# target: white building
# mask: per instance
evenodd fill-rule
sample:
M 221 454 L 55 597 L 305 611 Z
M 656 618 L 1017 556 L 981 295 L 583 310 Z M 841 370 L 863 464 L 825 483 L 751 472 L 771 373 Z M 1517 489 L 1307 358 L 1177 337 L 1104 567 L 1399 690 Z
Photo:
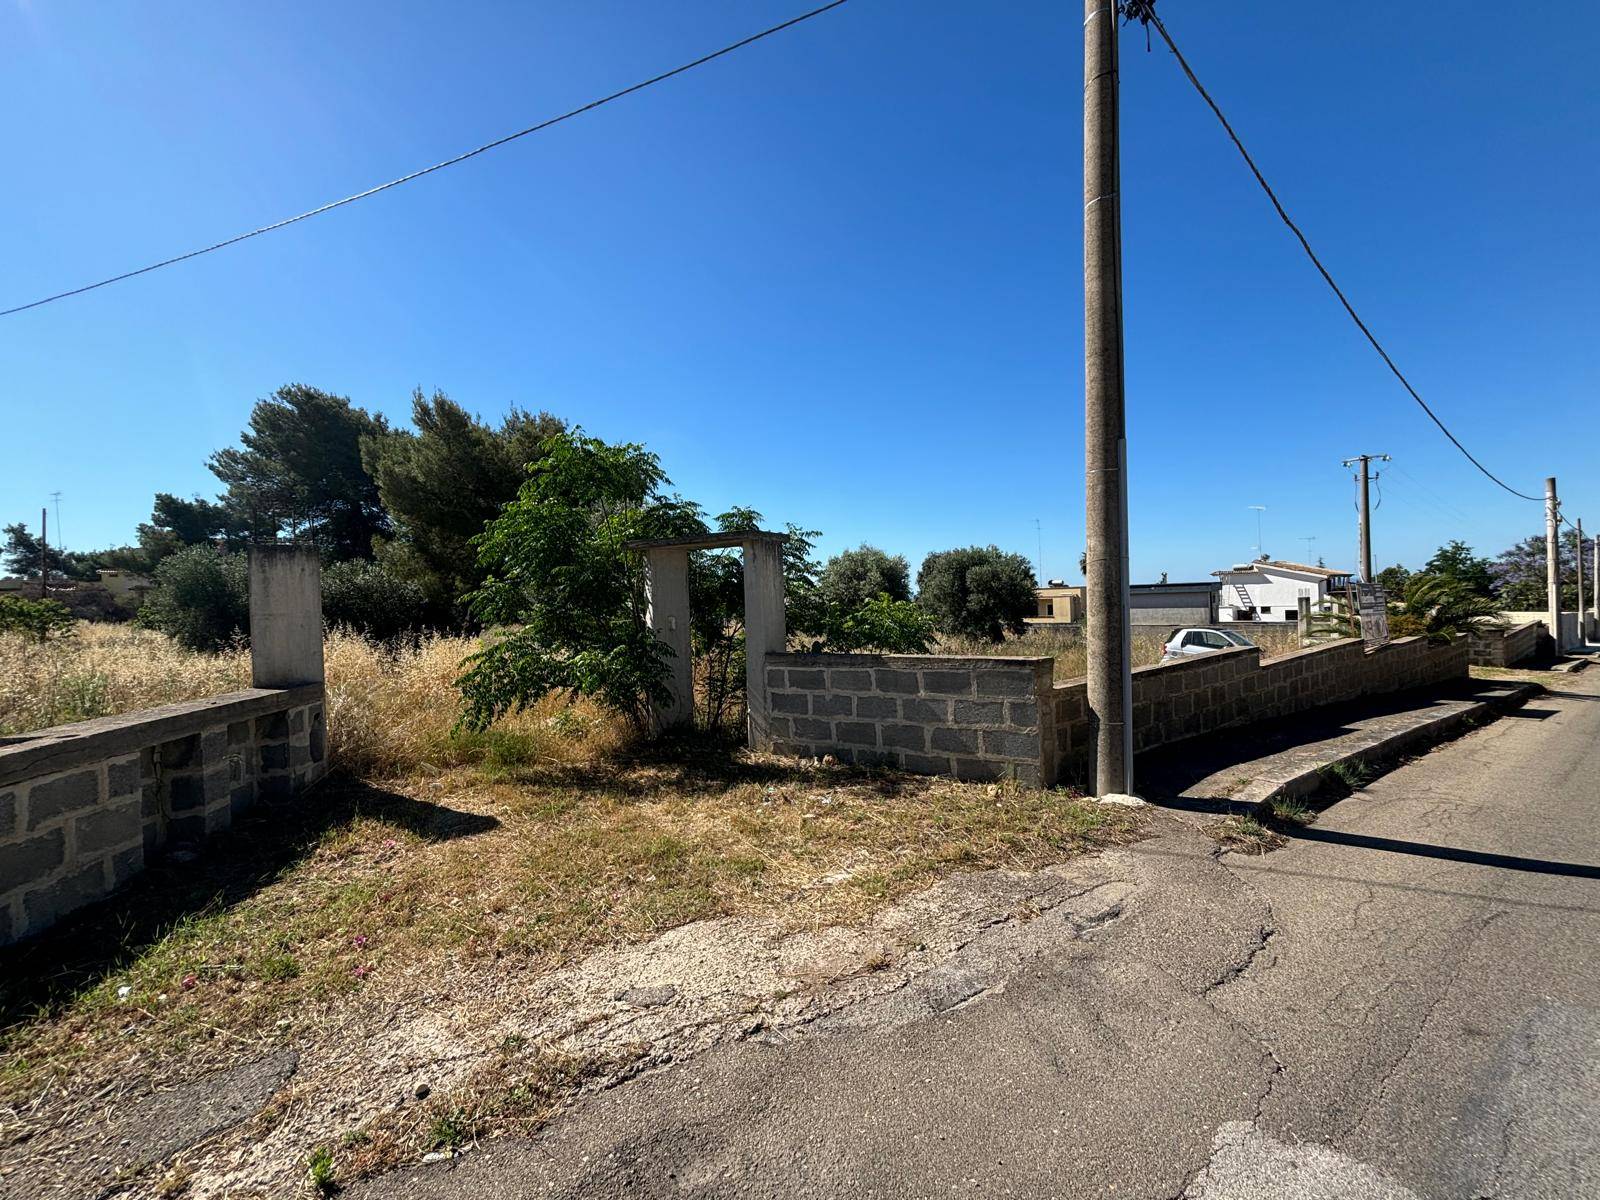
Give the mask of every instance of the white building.
M 1314 608 L 1332 592 L 1348 587 L 1352 581 L 1351 572 L 1276 560 L 1260 560 L 1213 573 L 1221 583 L 1220 621 L 1293 621 L 1298 619 L 1299 599 L 1306 597 Z

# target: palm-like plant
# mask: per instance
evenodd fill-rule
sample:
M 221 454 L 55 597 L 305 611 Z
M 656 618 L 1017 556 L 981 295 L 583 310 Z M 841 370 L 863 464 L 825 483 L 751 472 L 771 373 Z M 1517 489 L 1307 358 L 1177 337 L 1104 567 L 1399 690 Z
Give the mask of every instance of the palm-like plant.
M 1397 615 L 1402 620 L 1391 622 L 1391 626 L 1411 627 L 1433 639 L 1451 638 L 1479 630 L 1502 627 L 1504 623 L 1502 610 L 1495 600 L 1472 590 L 1457 580 L 1437 575 L 1415 575 L 1408 582 Z

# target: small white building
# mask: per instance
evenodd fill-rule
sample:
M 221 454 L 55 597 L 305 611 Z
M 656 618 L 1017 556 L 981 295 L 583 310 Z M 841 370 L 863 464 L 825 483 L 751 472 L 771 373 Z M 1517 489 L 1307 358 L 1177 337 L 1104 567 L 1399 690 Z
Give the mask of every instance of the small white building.
M 1219 614 L 1220 621 L 1294 621 L 1298 619 L 1299 600 L 1304 596 L 1315 607 L 1333 591 L 1341 590 L 1352 584 L 1352 574 L 1347 571 L 1277 560 L 1259 560 L 1213 573 L 1221 583 Z

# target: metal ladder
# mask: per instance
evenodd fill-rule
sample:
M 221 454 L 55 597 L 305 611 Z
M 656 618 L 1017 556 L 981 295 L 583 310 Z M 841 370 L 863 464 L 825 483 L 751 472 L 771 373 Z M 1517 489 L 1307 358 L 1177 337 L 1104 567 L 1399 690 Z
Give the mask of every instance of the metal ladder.
M 1247 609 L 1252 609 L 1255 607 L 1244 585 L 1236 583 L 1233 586 L 1238 597 L 1241 606 Z

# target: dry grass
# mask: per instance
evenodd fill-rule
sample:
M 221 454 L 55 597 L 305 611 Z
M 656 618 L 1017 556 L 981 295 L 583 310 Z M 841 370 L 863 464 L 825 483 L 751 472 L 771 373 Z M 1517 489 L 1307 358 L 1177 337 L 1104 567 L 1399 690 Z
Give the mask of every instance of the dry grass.
M 438 637 L 392 653 L 337 633 L 327 640 L 329 731 L 337 773 L 302 804 L 248 814 L 193 862 L 157 862 L 118 899 L 0 957 L 0 1103 L 37 1127 L 89 1112 L 108 1087 L 156 1084 L 317 1036 L 353 1011 L 383 1011 L 450 978 L 536 974 L 608 944 L 642 941 L 694 920 L 727 915 L 767 916 L 791 927 L 847 922 L 957 870 L 1032 869 L 1138 836 L 1138 814 L 1091 804 L 1064 792 L 974 785 L 759 757 L 700 742 L 637 747 L 599 710 L 548 700 L 480 735 L 453 734 L 456 666 L 472 642 Z M 247 684 L 248 654 L 188 655 L 157 634 L 99 626 L 52 646 L 0 642 L 0 730 L 17 730 L 210 694 Z M 506 1081 L 487 1077 L 428 1106 L 442 1142 L 536 1124 L 588 1066 L 512 1056 Z M 363 1146 L 341 1149 L 358 1173 L 424 1147 L 435 1130 L 386 1123 L 365 1131 Z
M 19 733 L 55 725 L 203 697 L 250 686 L 249 652 L 239 647 L 219 654 L 198 655 L 185 650 L 163 634 L 120 625 L 80 623 L 71 636 L 42 644 L 18 634 L 0 632 L 0 735 Z
M 460 700 L 452 684 L 462 659 L 476 648 L 475 638 L 433 636 L 390 650 L 346 632 L 334 632 L 325 641 L 330 749 L 335 766 L 369 777 L 391 777 L 467 764 L 540 761 L 568 765 L 613 752 L 625 743 L 625 730 L 592 705 L 569 705 L 556 696 L 503 721 L 485 734 L 469 735 L 452 731 Z M 186 651 L 165 635 L 132 627 L 82 623 L 73 636 L 42 645 L 17 635 L 0 634 L 0 735 L 204 697 L 250 686 L 249 650 L 240 647 L 209 655 Z
M 22 946 L 0 976 L 0 1102 L 20 1105 L 43 1088 L 92 1083 L 130 1054 L 185 1063 L 245 1043 L 263 1045 L 335 1002 L 436 975 L 464 962 L 502 959 L 540 970 L 604 944 L 642 940 L 693 920 L 731 914 L 772 916 L 797 925 L 847 921 L 953 871 L 994 867 L 1030 869 L 1136 836 L 1138 817 L 1057 792 L 855 772 L 826 766 L 684 750 L 670 757 L 570 770 L 534 765 L 505 769 L 494 782 L 472 768 L 383 790 L 340 778 L 323 787 L 314 806 L 246 819 L 196 863 L 159 866 L 137 880 L 114 911 L 96 911 L 56 936 Z
M 1034 628 L 1020 636 L 1010 637 L 998 644 L 979 639 L 942 637 L 934 650 L 937 654 L 988 656 L 1028 656 L 1049 657 L 1054 660 L 1054 679 L 1058 683 L 1084 676 L 1087 670 L 1087 650 L 1080 637 L 1049 630 Z M 1138 667 L 1160 663 L 1164 645 L 1162 635 L 1135 633 L 1131 643 L 1132 666 Z

